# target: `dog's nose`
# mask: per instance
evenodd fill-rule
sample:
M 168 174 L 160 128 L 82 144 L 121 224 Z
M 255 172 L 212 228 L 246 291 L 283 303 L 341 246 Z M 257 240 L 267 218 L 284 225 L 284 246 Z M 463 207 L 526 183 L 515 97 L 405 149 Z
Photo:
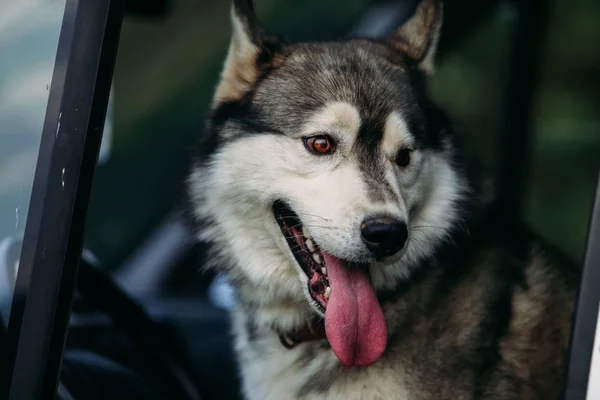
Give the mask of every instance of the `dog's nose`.
M 396 253 L 402 249 L 408 237 L 408 231 L 406 223 L 397 219 L 390 217 L 378 217 L 364 220 L 360 227 L 362 240 L 366 245 L 370 252 L 378 258 L 390 256 Z

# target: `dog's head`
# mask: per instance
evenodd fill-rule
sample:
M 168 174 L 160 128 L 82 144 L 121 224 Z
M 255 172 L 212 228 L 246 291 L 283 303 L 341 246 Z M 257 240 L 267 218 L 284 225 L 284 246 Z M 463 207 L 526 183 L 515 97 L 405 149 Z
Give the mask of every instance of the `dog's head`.
M 250 282 L 263 302 L 287 298 L 308 301 L 318 313 L 324 314 L 328 337 L 336 354 L 347 364 L 365 365 L 374 361 L 385 346 L 385 322 L 375 294 L 377 290 L 392 288 L 410 275 L 411 270 L 434 252 L 461 218 L 458 205 L 468 189 L 455 163 L 453 138 L 444 116 L 425 95 L 424 78 L 431 73 L 442 20 L 441 1 L 423 0 L 412 17 L 388 37 L 376 40 L 289 44 L 264 34 L 258 25 L 251 1 L 236 0 L 232 9 L 233 35 L 207 126 L 210 150 L 196 165 L 188 181 L 195 214 L 205 224 L 198 237 L 213 244 L 213 262 L 228 267 L 231 278 Z

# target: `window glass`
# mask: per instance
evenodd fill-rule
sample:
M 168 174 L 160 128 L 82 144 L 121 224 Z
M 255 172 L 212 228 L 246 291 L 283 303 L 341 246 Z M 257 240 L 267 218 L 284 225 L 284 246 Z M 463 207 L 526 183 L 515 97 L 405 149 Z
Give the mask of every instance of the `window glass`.
M 6 321 L 17 269 L 22 237 L 24 232 L 35 169 L 58 42 L 66 0 L 22 0 L 18 1 L 0 2 L 0 221 L 0 304 Z

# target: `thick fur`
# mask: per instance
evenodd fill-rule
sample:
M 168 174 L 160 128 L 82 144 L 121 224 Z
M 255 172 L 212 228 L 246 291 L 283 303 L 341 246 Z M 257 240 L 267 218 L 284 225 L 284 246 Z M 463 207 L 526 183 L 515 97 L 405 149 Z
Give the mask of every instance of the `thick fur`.
M 209 266 L 227 274 L 236 289 L 237 304 L 233 313 L 235 344 L 246 399 L 552 399 L 560 393 L 578 271 L 568 261 L 508 216 L 499 214 L 491 185 L 467 160 L 449 121 L 426 95 L 425 78 L 432 72 L 442 13 L 440 1 L 424 0 L 413 17 L 388 38 L 293 44 L 263 34 L 250 1 L 238 1 L 232 7 L 233 37 L 199 155 L 187 182 L 199 240 L 210 247 Z M 272 205 L 279 199 L 289 203 L 320 247 L 343 260 L 367 263 L 388 327 L 388 345 L 382 357 L 370 367 L 345 369 L 324 340 L 306 341 L 289 350 L 280 344 L 277 332 L 293 332 L 320 315 L 307 294 L 306 276 L 299 267 L 274 218 Z M 387 214 L 407 222 L 410 237 L 402 252 L 390 259 L 375 262 L 360 239 L 360 222 L 368 216 Z M 308 153 L 301 138 L 326 133 L 337 141 L 336 151 L 327 157 Z M 399 150 L 413 149 L 410 167 L 400 168 L 394 163 Z

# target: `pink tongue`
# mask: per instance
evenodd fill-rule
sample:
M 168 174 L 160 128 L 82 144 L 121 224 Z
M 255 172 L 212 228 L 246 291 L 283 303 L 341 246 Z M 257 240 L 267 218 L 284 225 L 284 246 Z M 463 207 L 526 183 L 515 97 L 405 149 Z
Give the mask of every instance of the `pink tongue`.
M 326 335 L 333 351 L 336 355 L 347 368 L 354 366 L 367 366 L 372 364 L 382 355 L 387 343 L 387 329 L 382 309 L 377 300 L 373 286 L 365 270 L 357 268 L 350 268 L 337 258 L 323 251 L 322 253 L 326 262 L 328 278 L 331 289 L 331 295 L 326 307 L 325 322 Z

